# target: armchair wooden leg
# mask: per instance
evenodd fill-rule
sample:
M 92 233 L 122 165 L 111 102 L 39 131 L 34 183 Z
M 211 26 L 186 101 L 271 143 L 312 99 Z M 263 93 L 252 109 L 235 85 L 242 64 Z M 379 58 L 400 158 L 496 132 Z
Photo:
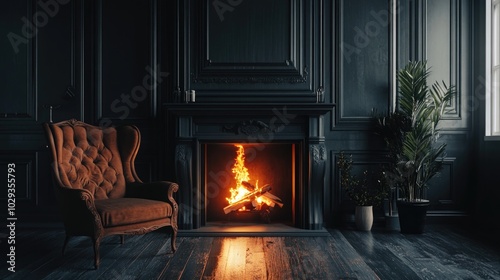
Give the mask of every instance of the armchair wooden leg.
M 120 234 L 120 239 L 122 246 L 124 243 L 124 236 L 126 236 L 122 234 L 121 236 Z
M 100 257 L 99 252 L 100 240 L 101 242 L 100 238 L 93 238 L 94 248 L 94 259 L 95 269 L 98 269 L 100 264 Z
M 172 227 L 171 244 L 171 248 L 173 252 L 175 252 L 177 248 L 176 247 L 176 243 L 175 245 L 176 241 L 177 231 L 177 227 L 172 226 L 174 227 Z
M 66 235 L 62 250 L 62 255 L 66 254 L 65 253 L 65 250 L 69 241 L 70 237 L 71 237 L 70 235 Z

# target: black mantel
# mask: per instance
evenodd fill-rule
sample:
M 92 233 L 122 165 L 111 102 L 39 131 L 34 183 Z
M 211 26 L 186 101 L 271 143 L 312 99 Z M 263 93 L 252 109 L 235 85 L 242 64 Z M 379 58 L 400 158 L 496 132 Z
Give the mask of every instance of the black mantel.
M 170 145 L 166 144 L 171 153 L 175 155 L 175 169 L 176 179 L 180 186 L 177 198 L 180 206 L 179 228 L 184 229 L 192 229 L 204 226 L 206 221 L 205 214 L 203 177 L 202 172 L 203 159 L 201 144 L 208 142 L 223 142 L 268 143 L 275 141 L 294 141 L 299 147 L 301 161 L 298 165 L 297 173 L 294 226 L 305 229 L 317 230 L 323 227 L 323 215 L 324 211 L 323 202 L 325 187 L 325 166 L 327 158 L 327 153 L 324 142 L 324 115 L 333 110 L 335 104 L 317 103 L 177 103 L 164 105 L 166 123 L 174 127 L 175 135 L 173 142 L 172 137 L 168 137 Z
M 274 109 L 278 109 L 287 108 L 288 113 L 303 115 L 323 115 L 331 111 L 335 106 L 335 104 L 327 103 L 198 103 L 192 102 L 194 103 L 168 103 L 164 104 L 164 109 L 168 112 L 178 116 L 202 116 L 207 114 L 214 115 L 223 115 L 229 113 L 239 115 L 246 115 L 250 114 L 257 115 L 268 115 Z

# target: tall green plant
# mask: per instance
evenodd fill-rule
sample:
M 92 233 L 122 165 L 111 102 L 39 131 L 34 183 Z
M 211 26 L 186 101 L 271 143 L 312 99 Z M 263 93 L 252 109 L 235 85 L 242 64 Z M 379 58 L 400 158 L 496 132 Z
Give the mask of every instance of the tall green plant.
M 409 201 L 414 201 L 423 197 L 423 189 L 427 186 L 429 180 L 441 170 L 446 143 L 436 144 L 439 134 L 438 125 L 444 113 L 447 105 L 455 93 L 454 87 L 449 87 L 443 82 L 436 82 L 429 87 L 427 82 L 430 72 L 425 61 L 410 62 L 398 72 L 397 77 L 399 84 L 398 109 L 385 117 L 377 118 L 378 133 L 382 135 L 388 147 L 392 164 L 385 173 L 387 182 L 398 187 L 403 198 Z

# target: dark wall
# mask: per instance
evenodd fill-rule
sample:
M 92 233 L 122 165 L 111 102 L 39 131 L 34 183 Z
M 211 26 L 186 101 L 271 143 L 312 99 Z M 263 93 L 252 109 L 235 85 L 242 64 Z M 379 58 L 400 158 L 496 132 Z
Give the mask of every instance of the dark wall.
M 472 82 L 474 86 L 474 95 L 470 102 L 470 108 L 477 116 L 474 120 L 475 149 L 472 151 L 477 168 L 471 168 L 476 179 L 474 186 L 475 190 L 471 193 L 472 207 L 476 225 L 483 227 L 489 230 L 494 229 L 500 232 L 500 225 L 497 223 L 491 223 L 491 220 L 496 220 L 500 215 L 500 204 L 496 202 L 500 196 L 500 180 L 497 173 L 500 168 L 500 142 L 497 140 L 489 141 L 485 139 L 485 106 L 490 104 L 485 104 L 486 92 L 487 88 L 485 82 L 486 72 L 485 60 L 486 56 L 484 43 L 486 36 L 484 28 L 476 28 L 474 35 L 474 42 L 476 42 L 474 50 L 474 74 Z M 475 26 L 485 26 L 485 19 L 484 15 L 486 10 L 484 1 L 477 1 L 474 12 Z
M 123 1 L 119 2 L 66 0 L 50 1 L 27 1 L 10 1 L 0 10 L 1 32 L 0 49 L 1 57 L 0 70 L 2 77 L 0 81 L 0 163 L 1 173 L 7 177 L 7 165 L 14 162 L 16 166 L 16 214 L 23 222 L 46 221 L 58 220 L 50 172 L 50 160 L 46 141 L 42 129 L 42 123 L 50 121 L 50 106 L 52 106 L 52 118 L 54 122 L 73 118 L 97 125 L 108 126 L 131 122 L 141 129 L 143 141 L 136 164 L 139 175 L 143 180 L 164 179 L 173 180 L 171 172 L 160 171 L 162 146 L 161 141 L 160 104 L 164 102 L 167 89 L 171 87 L 173 78 L 171 64 L 173 49 L 172 31 L 176 20 L 171 1 Z M 7 191 L 3 193 L 1 201 L 6 202 Z
M 428 59 L 433 71 L 431 78 L 456 85 L 459 93 L 450 105 L 450 112 L 444 121 L 441 141 L 448 143 L 448 153 L 442 175 L 434 180 L 427 194 L 432 202 L 432 213 L 439 216 L 460 215 L 488 209 L 470 197 L 480 197 L 475 186 L 486 183 L 484 172 L 473 172 L 478 153 L 487 155 L 485 167 L 499 162 L 492 155 L 496 148 L 474 136 L 482 131 L 480 117 L 483 109 L 474 110 L 469 100 L 474 99 L 478 53 L 472 44 L 480 20 L 472 21 L 476 3 L 467 0 L 401 1 L 393 23 L 388 0 L 339 1 L 319 0 L 231 0 L 201 1 L 189 0 L 167 1 L 52 1 L 53 5 L 43 6 L 40 1 L 11 1 L 0 13 L 3 38 L 0 42 L 1 62 L 0 99 L 0 167 L 6 172 L 8 163 L 16 162 L 18 211 L 27 220 L 52 220 L 57 218 L 49 173 L 49 158 L 40 124 L 49 120 L 49 107 L 53 106 L 53 121 L 74 118 L 101 125 L 136 124 L 141 129 L 143 140 L 137 164 L 142 179 L 174 179 L 169 159 L 173 152 L 167 149 L 172 126 L 162 122 L 161 103 L 179 101 L 179 91 L 195 89 L 197 102 L 255 102 L 286 103 L 317 102 L 319 93 L 324 93 L 324 102 L 335 104 L 334 109 L 325 118 L 325 135 L 329 156 L 327 168 L 327 188 L 324 193 L 325 223 L 332 224 L 340 222 L 344 198 L 339 188 L 335 160 L 340 151 L 352 152 L 357 168 L 384 163 L 384 149 L 380 140 L 372 133 L 370 120 L 373 112 L 386 113 L 394 107 L 394 71 L 411 59 Z M 34 28 L 27 22 L 39 21 Z

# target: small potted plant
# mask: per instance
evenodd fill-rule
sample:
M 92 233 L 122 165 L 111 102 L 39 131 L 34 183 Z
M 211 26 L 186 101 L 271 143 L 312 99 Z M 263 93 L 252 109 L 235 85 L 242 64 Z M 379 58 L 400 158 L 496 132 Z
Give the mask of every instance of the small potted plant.
M 375 175 L 367 170 L 364 171 L 361 177 L 352 173 L 352 163 L 353 165 L 352 154 L 348 157 L 341 151 L 337 163 L 340 173 L 340 182 L 341 186 L 345 191 L 347 195 L 356 205 L 355 212 L 355 222 L 356 226 L 359 230 L 370 231 L 373 224 L 373 207 L 379 204 L 386 194 L 386 191 L 384 186 L 378 178 L 375 178 Z
M 389 166 L 385 172 L 385 180 L 389 185 L 397 187 L 400 196 L 397 202 L 401 232 L 406 233 L 422 233 L 424 228 L 426 214 L 429 200 L 425 199 L 424 189 L 428 186 L 428 182 L 440 171 L 445 153 L 446 143 L 437 143 L 439 132 L 438 125 L 444 113 L 445 109 L 455 92 L 454 87 L 448 87 L 444 82 L 440 83 L 436 82 L 429 87 L 427 81 L 430 71 L 425 61 L 410 62 L 398 72 L 397 78 L 399 85 L 398 108 L 387 116 L 377 117 L 377 126 L 376 130 L 383 138 L 388 148 Z

